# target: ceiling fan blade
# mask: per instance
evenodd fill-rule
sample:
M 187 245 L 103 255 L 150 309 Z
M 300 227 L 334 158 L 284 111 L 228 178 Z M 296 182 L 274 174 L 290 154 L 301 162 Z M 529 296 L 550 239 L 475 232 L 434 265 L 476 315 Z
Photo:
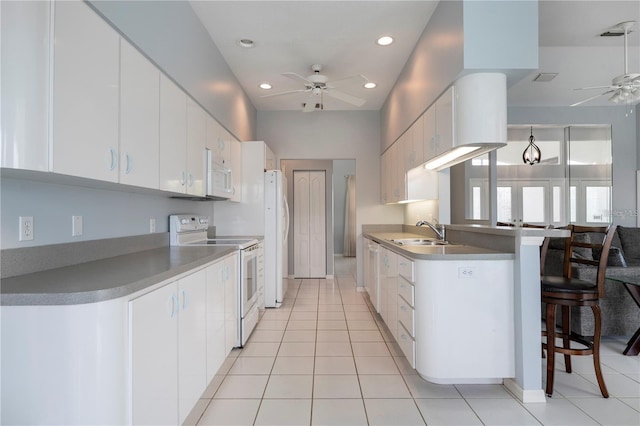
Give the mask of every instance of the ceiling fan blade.
M 613 86 L 609 85 L 605 85 L 603 86 L 594 86 L 588 87 L 576 88 L 573 90 L 584 90 L 597 89 L 601 89 L 614 88 Z
M 337 90 L 327 90 L 326 93 L 329 96 L 342 101 L 359 107 L 365 104 L 365 100 L 345 93 Z
M 361 74 L 350 76 L 339 79 L 333 80 L 330 81 L 331 85 L 337 84 L 358 83 L 363 84 L 369 81 L 365 76 Z
M 303 82 L 304 84 L 308 84 L 313 85 L 313 83 L 306 78 L 296 73 L 292 72 L 286 72 L 281 74 L 281 75 L 296 81 Z
M 577 106 L 595 99 L 605 95 L 611 93 L 615 92 L 615 90 L 610 90 L 594 96 L 593 96 L 578 102 L 571 105 L 570 106 L 572 107 Z
M 263 95 L 259 96 L 262 98 L 278 96 L 296 93 L 304 92 L 308 92 L 312 89 L 296 89 L 298 90 L 293 90 L 276 93 Z

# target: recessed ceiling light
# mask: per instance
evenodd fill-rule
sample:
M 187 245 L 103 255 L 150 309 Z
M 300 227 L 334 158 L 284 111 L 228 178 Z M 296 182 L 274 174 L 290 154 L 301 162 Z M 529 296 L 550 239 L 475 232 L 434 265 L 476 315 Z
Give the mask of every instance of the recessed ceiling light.
M 376 87 L 377 85 L 375 83 L 371 82 L 368 82 L 364 84 L 364 87 L 368 89 L 372 89 Z
M 379 38 L 376 43 L 381 46 L 386 46 L 392 44 L 394 40 L 392 37 L 388 36 L 383 36 Z
M 246 48 L 250 48 L 254 47 L 254 42 L 252 39 L 246 38 L 241 38 L 243 39 L 239 39 L 237 42 L 240 46 Z
M 266 83 L 261 83 L 259 86 L 261 89 L 268 90 L 272 88 L 271 84 L 264 82 Z

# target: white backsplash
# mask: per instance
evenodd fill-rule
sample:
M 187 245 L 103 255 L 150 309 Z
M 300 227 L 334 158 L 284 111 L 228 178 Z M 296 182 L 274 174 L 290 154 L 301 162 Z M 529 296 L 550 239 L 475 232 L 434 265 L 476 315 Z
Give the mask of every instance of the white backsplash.
M 430 222 L 439 221 L 439 200 L 427 200 L 425 201 L 415 202 L 406 204 L 404 208 L 404 224 L 409 225 L 415 225 L 420 220 L 426 220 Z

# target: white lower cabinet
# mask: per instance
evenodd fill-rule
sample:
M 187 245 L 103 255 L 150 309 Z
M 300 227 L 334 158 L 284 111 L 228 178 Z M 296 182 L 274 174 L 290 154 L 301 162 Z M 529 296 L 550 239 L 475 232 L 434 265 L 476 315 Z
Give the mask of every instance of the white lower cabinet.
M 498 259 L 484 260 L 411 260 L 382 247 L 380 251 L 379 313 L 410 364 L 422 378 L 434 383 L 451 384 L 478 383 L 501 383 L 503 379 L 514 376 L 514 346 L 513 260 Z M 369 261 L 364 275 L 369 277 L 376 272 L 370 269 L 376 264 Z M 469 356 L 469 347 L 473 348 L 473 357 Z
M 177 372 L 178 360 L 178 319 L 177 283 L 172 283 L 145 295 L 130 302 L 130 324 L 132 344 L 131 350 L 132 396 L 132 424 L 170 424 L 178 422 L 178 376 Z
M 238 255 L 234 254 L 206 268 L 206 332 L 207 336 L 206 347 L 206 372 L 207 384 L 211 381 L 222 365 L 227 356 L 234 347 L 238 346 L 238 284 L 237 280 L 238 262 Z
M 205 289 L 206 275 L 203 269 L 132 301 L 131 302 L 132 321 L 131 326 L 132 334 L 133 424 L 182 424 L 206 387 L 206 320 Z
M 233 254 L 191 274 L 130 301 L 132 416 L 132 424 L 182 424 L 231 350 L 226 336 L 237 335 L 237 254 Z

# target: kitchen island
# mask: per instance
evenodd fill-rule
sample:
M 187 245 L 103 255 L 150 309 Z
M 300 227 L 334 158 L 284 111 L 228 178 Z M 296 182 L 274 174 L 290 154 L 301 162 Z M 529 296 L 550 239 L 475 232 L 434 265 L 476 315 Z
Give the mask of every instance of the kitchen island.
M 513 361 L 514 368 L 513 377 L 504 377 L 504 385 L 523 402 L 546 402 L 542 386 L 542 375 L 540 358 L 541 330 L 539 267 L 539 248 L 545 236 L 562 237 L 568 236 L 568 231 L 527 228 L 493 227 L 474 225 L 447 225 L 447 239 L 455 244 L 446 246 L 399 246 L 387 240 L 394 238 L 434 237 L 433 233 L 428 229 L 404 225 L 367 225 L 363 227 L 363 237 L 372 239 L 383 247 L 411 260 L 450 260 L 473 259 L 485 262 L 498 262 L 508 255 L 512 260 L 512 268 L 510 273 L 512 294 L 510 298 L 513 315 L 513 354 L 509 354 Z M 416 311 L 416 330 L 420 329 L 419 316 Z M 469 353 L 474 352 L 474 348 L 469 346 Z M 421 343 L 416 341 L 418 350 Z M 464 317 L 464 311 L 458 314 Z M 473 321 L 472 317 L 465 321 Z

